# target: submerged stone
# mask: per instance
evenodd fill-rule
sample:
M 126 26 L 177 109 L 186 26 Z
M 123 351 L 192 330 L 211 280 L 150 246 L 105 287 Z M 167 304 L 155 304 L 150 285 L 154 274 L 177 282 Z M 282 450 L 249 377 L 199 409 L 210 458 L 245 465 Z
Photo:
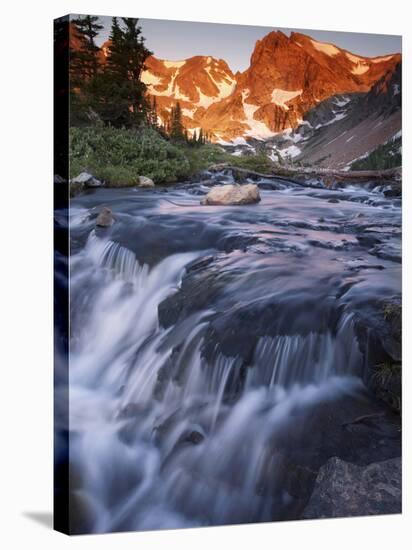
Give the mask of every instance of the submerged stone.
M 100 212 L 96 220 L 96 226 L 105 228 L 109 227 L 113 224 L 114 220 L 113 215 L 111 209 L 107 207 L 103 207 Z

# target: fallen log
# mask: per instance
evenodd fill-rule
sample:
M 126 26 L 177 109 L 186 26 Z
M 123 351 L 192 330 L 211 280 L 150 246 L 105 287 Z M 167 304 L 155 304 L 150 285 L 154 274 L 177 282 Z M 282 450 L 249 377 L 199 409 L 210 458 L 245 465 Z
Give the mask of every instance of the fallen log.
M 282 174 L 288 174 L 311 175 L 319 177 L 329 177 L 344 181 L 345 180 L 376 180 L 395 179 L 397 180 L 401 178 L 401 168 L 393 168 L 381 170 L 348 170 L 348 171 L 332 169 L 310 167 L 312 168 L 295 168 L 289 167 L 287 168 L 281 168 L 280 170 Z
M 308 168 L 303 167 L 299 168 L 289 167 L 273 168 L 270 173 L 263 173 L 249 169 L 239 167 L 224 163 L 210 166 L 209 171 L 230 170 L 235 173 L 242 174 L 246 176 L 259 177 L 267 179 L 276 179 L 288 181 L 303 186 L 307 186 L 304 181 L 296 179 L 296 177 L 315 177 L 330 181 L 332 179 L 339 181 L 353 181 L 390 180 L 400 180 L 401 176 L 401 168 L 394 168 L 382 170 L 357 170 L 347 171 L 323 168 L 312 167 Z
M 271 173 L 267 174 L 244 168 L 238 167 L 224 163 L 210 166 L 208 170 L 213 172 L 215 171 L 230 170 L 235 173 L 244 174 L 246 178 L 251 176 L 258 177 L 266 179 L 275 179 L 280 180 L 298 185 L 304 187 L 308 187 L 310 186 L 303 182 L 281 174 L 277 173 Z M 316 188 L 316 185 L 309 185 L 312 187 Z M 320 188 L 322 186 L 317 186 Z

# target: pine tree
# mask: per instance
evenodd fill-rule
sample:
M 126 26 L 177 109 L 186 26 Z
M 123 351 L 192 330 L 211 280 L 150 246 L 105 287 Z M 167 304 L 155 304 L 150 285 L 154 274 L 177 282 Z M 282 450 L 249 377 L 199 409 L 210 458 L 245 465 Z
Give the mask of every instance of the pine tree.
M 86 82 L 95 76 L 98 71 L 98 55 L 99 49 L 95 42 L 95 38 L 103 27 L 99 22 L 98 16 L 89 16 L 81 16 L 73 20 L 74 29 L 80 39 L 81 45 L 79 50 L 71 52 L 71 58 L 72 68 L 77 74 L 78 81 Z
M 152 128 L 157 129 L 159 128 L 157 110 L 157 103 L 156 96 L 153 96 L 152 100 L 148 99 L 148 123 Z
M 122 52 L 123 38 L 123 33 L 120 27 L 117 17 L 112 17 L 112 22 L 111 31 L 109 37 L 109 54 L 107 60 L 107 69 L 109 72 L 118 74 L 120 76 L 123 71 L 125 78 L 127 73 L 123 69 L 123 56 Z
M 130 127 L 137 126 L 143 121 L 149 119 L 151 107 L 146 97 L 147 86 L 141 81 L 141 75 L 145 67 L 144 62 L 151 53 L 144 45 L 144 39 L 141 35 L 141 29 L 138 25 L 138 19 L 122 18 L 123 26 L 120 25 L 117 18 L 113 16 L 110 37 L 110 43 L 107 60 L 104 72 L 94 79 L 94 93 L 96 100 L 96 110 L 105 122 L 118 127 Z
M 199 133 L 199 134 L 197 142 L 198 145 L 202 145 L 204 144 L 203 131 L 201 127 Z
M 175 106 L 171 111 L 171 125 L 170 134 L 171 138 L 177 141 L 184 139 L 184 128 L 182 122 L 182 114 L 180 104 L 178 101 Z
M 134 118 L 138 119 L 140 114 L 144 111 L 145 98 L 147 87 L 141 80 L 142 73 L 145 68 L 145 61 L 152 53 L 145 47 L 144 40 L 141 34 L 141 29 L 138 25 L 138 20 L 131 18 L 123 18 L 125 29 L 123 36 L 123 46 L 122 51 L 129 84 L 129 92 L 130 108 Z
M 99 70 L 98 55 L 99 49 L 95 43 L 95 39 L 99 32 L 103 27 L 96 16 L 81 16 L 73 20 L 70 30 L 71 34 L 71 44 L 74 43 L 76 47 L 70 47 L 70 98 L 71 120 L 78 124 L 89 123 L 93 101 L 93 97 L 90 88 L 92 81 L 97 75 Z

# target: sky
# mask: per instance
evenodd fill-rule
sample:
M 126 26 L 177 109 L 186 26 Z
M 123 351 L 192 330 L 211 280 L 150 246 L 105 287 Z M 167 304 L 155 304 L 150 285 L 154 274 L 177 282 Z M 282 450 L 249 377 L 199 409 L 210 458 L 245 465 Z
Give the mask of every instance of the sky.
M 371 57 L 401 52 L 401 40 L 400 36 L 299 29 L 289 29 L 273 27 L 234 25 L 147 19 L 140 19 L 139 23 L 146 41 L 146 45 L 158 59 L 180 60 L 197 55 L 206 55 L 224 59 L 228 64 L 233 72 L 242 71 L 248 68 L 251 54 L 257 41 L 273 30 L 280 30 L 288 35 L 293 31 L 309 35 L 316 40 L 329 42 L 362 56 Z M 97 41 L 99 46 L 109 37 L 111 23 L 111 17 L 101 17 L 101 23 L 105 25 Z

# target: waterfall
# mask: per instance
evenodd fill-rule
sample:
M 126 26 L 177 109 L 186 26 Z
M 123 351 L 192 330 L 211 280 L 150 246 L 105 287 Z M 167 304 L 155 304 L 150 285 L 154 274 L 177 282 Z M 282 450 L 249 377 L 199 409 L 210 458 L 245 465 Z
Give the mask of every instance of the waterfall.
M 160 328 L 158 320 L 158 305 L 179 288 L 186 267 L 199 253 L 175 253 L 151 268 L 139 262 L 132 251 L 92 231 L 84 248 L 72 257 L 70 287 L 72 307 L 70 374 L 70 400 L 71 466 L 81 477 L 80 487 L 73 490 L 88 510 L 87 521 L 92 532 L 180 527 L 269 520 L 290 503 L 291 496 L 282 484 L 284 456 L 277 451 L 277 442 L 296 415 L 304 428 L 304 411 L 312 406 L 358 390 L 361 382 L 356 378 L 362 361 L 350 316 L 343 316 L 335 333 L 261 337 L 256 346 L 252 364 L 248 367 L 245 382 L 237 396 L 230 391 L 233 378 L 242 366 L 240 358 L 217 355 L 211 364 L 201 355 L 211 311 L 205 310 L 168 329 Z

